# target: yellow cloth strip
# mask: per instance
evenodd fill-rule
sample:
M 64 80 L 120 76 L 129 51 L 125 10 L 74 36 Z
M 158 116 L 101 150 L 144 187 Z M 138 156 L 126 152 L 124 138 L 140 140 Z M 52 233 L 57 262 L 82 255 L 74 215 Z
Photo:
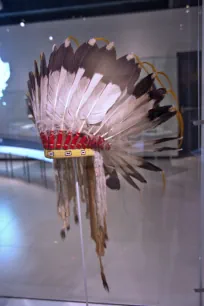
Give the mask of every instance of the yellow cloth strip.
M 103 41 L 107 44 L 111 43 L 110 42 L 110 41 L 102 37 L 95 37 L 94 39 L 97 41 Z
M 95 40 L 99 41 L 103 41 L 107 44 L 111 43 L 110 42 L 109 40 L 103 37 L 95 37 Z M 77 46 L 78 48 L 79 46 L 80 45 L 78 40 L 73 36 L 69 36 L 68 38 L 69 40 L 73 40 Z
M 95 37 L 95 40 L 99 41 L 103 41 L 107 44 L 111 43 L 110 42 L 109 40 L 103 37 Z M 68 38 L 69 40 L 73 40 L 77 46 L 78 48 L 79 46 L 80 45 L 78 40 L 73 36 L 69 36 Z
M 91 149 L 77 149 L 71 150 L 71 149 L 69 150 L 44 150 L 44 153 L 45 157 L 52 159 L 61 159 L 66 158 L 81 157 L 94 156 L 94 151 Z
M 74 37 L 73 36 L 69 36 L 68 38 L 69 40 L 73 40 L 77 46 L 78 48 L 79 46 L 80 45 L 78 40 Z

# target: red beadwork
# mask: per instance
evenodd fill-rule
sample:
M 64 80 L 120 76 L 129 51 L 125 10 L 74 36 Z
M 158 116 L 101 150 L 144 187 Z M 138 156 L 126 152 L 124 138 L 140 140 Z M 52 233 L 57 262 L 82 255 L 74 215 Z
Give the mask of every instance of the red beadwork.
M 63 140 L 63 136 L 66 132 L 62 130 L 59 130 L 56 134 L 55 131 L 49 131 L 49 136 L 48 136 L 43 132 L 40 133 L 40 135 L 44 149 L 54 150 L 54 149 L 58 150 L 62 149 L 66 150 L 71 149 L 85 149 L 89 148 L 97 150 L 110 150 L 111 147 L 109 143 L 105 141 L 103 137 L 99 136 L 94 136 L 80 135 L 80 133 L 73 134 L 69 131 L 66 136 L 64 142 Z
M 91 140 L 89 145 L 91 145 L 89 146 L 93 149 L 96 149 L 97 147 L 97 138 L 94 136 Z
M 53 150 L 54 148 L 55 136 L 54 131 L 50 131 L 50 133 L 48 137 L 48 144 L 49 150 Z
M 80 133 L 77 133 L 73 138 L 71 142 L 71 149 L 75 149 L 76 147 L 77 142 L 80 136 Z
M 105 141 L 103 137 L 99 136 L 98 144 L 98 148 L 101 149 L 103 148 L 103 145 Z
M 61 149 L 62 146 L 63 132 L 61 129 L 58 133 L 57 137 L 56 148 L 57 149 Z
M 81 138 L 80 143 L 83 149 L 87 148 L 89 143 L 89 137 L 85 135 Z
M 65 142 L 63 148 L 65 150 L 67 150 L 69 147 L 70 142 L 72 137 L 72 133 L 70 132 L 69 132 L 66 137 Z
M 48 139 L 47 135 L 43 132 L 41 132 L 40 135 L 43 146 L 45 149 L 48 149 Z
M 82 147 L 83 143 L 83 139 L 84 135 L 83 137 L 79 137 L 77 143 L 76 144 L 76 148 L 79 149 L 83 148 L 84 150 L 84 147 Z

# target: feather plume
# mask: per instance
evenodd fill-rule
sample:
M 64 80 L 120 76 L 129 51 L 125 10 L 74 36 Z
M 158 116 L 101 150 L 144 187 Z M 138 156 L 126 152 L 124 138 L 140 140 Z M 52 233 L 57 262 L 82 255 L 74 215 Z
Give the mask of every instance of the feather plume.
M 126 182 L 135 189 L 140 190 L 139 184 L 147 184 L 146 180 L 140 172 L 140 169 L 157 172 L 163 172 L 160 168 L 142 158 L 137 154 L 145 151 L 152 152 L 158 152 L 178 149 L 173 146 L 167 144 L 173 140 L 181 139 L 177 137 L 164 137 L 141 141 L 141 137 L 144 131 L 155 128 L 175 116 L 176 112 L 175 108 L 170 105 L 160 106 L 161 101 L 166 97 L 167 92 L 165 88 L 156 88 L 155 81 L 156 73 L 151 73 L 141 78 L 142 63 L 136 62 L 136 56 L 130 54 L 117 58 L 115 46 L 112 42 L 100 48 L 97 44 L 97 39 L 93 38 L 81 45 L 74 51 L 69 38 L 58 48 L 54 45 L 47 65 L 44 53 L 41 54 L 39 70 L 36 60 L 34 64 L 34 72 L 29 72 L 27 103 L 41 137 L 45 149 L 54 150 L 71 150 L 92 148 L 95 152 L 94 157 L 85 157 L 77 160 L 77 177 L 79 182 L 81 202 L 86 202 L 86 215 L 90 221 L 91 236 L 96 246 L 96 252 L 99 260 L 101 277 L 104 288 L 109 290 L 102 262 L 102 256 L 104 256 L 108 238 L 106 220 L 107 214 L 106 187 L 119 191 L 121 184 L 120 178 L 123 177 Z M 57 211 L 63 223 L 60 234 L 62 239 L 66 239 L 66 230 L 70 230 L 70 211 L 74 212 L 74 220 L 78 224 L 78 214 L 76 202 L 76 192 L 74 178 L 74 170 L 72 160 L 65 158 L 54 160 L 54 165 L 57 195 Z

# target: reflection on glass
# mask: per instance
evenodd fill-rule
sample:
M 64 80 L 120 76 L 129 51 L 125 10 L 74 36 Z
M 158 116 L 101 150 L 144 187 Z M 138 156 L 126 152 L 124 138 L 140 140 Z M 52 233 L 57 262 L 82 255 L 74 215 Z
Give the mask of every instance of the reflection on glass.
M 10 77 L 10 67 L 9 63 L 5 62 L 4 63 L 0 57 L 0 98 L 4 97 L 3 96 L 3 92 L 6 88 L 7 86 L 7 82 Z

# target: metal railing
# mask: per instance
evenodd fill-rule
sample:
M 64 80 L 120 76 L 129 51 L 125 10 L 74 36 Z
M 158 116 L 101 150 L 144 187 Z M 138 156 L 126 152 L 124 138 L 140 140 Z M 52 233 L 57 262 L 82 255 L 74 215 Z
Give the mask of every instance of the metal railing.
M 6 154 L 0 154 L 0 174 L 2 177 L 6 177 L 14 179 L 19 179 L 25 182 L 39 185 L 49 189 L 54 189 L 54 178 L 52 170 L 52 163 L 49 163 L 43 160 L 39 160 L 32 158 L 24 156 L 17 156 L 10 153 Z

